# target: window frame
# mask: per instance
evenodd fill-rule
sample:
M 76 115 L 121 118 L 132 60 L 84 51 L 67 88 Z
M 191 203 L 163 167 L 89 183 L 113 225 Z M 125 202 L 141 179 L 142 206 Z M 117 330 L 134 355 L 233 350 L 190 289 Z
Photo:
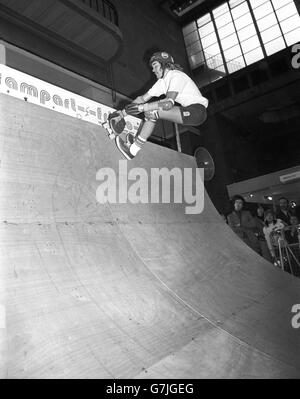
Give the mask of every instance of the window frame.
M 282 38 L 285 48 L 292 46 L 285 40 L 285 35 L 291 36 L 290 33 L 300 28 L 300 24 L 294 27 L 289 31 L 284 33 L 280 23 L 296 16 L 300 19 L 300 13 L 294 0 L 286 0 L 283 5 L 278 7 L 278 0 L 265 0 L 263 3 L 253 7 L 252 4 L 256 0 L 239 0 L 234 6 L 232 0 L 227 0 L 222 4 L 199 18 L 195 19 L 182 29 L 184 37 L 196 31 L 198 37 L 196 41 L 187 45 L 185 40 L 186 51 L 198 41 L 201 49 L 196 53 L 188 55 L 191 68 L 195 69 L 204 64 L 209 69 L 218 69 L 216 68 L 209 68 L 208 61 L 210 65 L 214 57 L 221 57 L 223 61 L 223 65 L 225 69 L 225 76 L 234 73 L 230 70 L 234 69 L 230 63 L 236 59 L 243 59 L 243 66 L 236 68 L 241 69 L 273 54 L 282 50 L 282 48 L 270 53 L 267 46 L 274 41 Z M 291 3 L 295 7 L 296 13 L 290 15 L 280 21 L 276 12 L 286 7 Z M 218 26 L 218 19 L 226 14 L 227 23 L 232 25 L 233 29 L 228 30 L 229 33 L 224 36 L 219 34 L 219 30 L 225 29 L 226 24 Z M 244 56 L 259 48 L 262 50 L 263 57 L 249 63 Z M 272 11 L 256 20 L 254 10 L 262 6 L 268 7 L 267 4 L 271 5 Z M 267 41 L 263 39 L 264 32 L 276 27 L 279 28 L 280 35 Z M 258 46 L 248 51 L 243 50 L 243 42 L 250 40 L 255 40 L 254 37 L 258 39 Z M 273 24 L 265 28 L 256 22 L 270 15 L 275 17 Z M 237 54 L 233 59 L 229 60 L 226 56 L 227 51 L 234 47 L 240 48 L 241 54 Z M 204 47 L 202 39 L 214 33 L 216 41 L 209 46 Z M 200 64 L 192 64 L 190 57 L 202 52 L 204 61 Z M 213 30 L 201 38 L 200 32 L 204 25 L 212 23 Z M 248 27 L 254 28 L 249 37 L 243 39 L 239 36 L 239 32 Z M 249 24 L 241 28 L 237 26 L 236 22 L 247 15 L 250 17 Z M 209 57 L 206 51 L 208 48 L 218 44 L 218 53 Z M 244 7 L 249 10 L 234 19 L 234 10 L 239 7 Z M 234 45 L 224 48 L 223 42 L 231 36 L 234 38 Z M 190 30 L 193 25 L 196 30 Z M 187 33 L 185 36 L 184 32 L 185 28 Z M 274 6 L 273 2 L 277 2 Z M 216 12 L 219 8 L 220 12 Z

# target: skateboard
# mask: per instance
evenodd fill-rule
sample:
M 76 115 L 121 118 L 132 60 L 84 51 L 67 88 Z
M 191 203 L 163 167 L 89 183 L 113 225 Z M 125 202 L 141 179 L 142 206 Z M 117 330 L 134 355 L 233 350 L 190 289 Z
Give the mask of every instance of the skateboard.
M 114 111 L 113 113 L 109 114 L 109 115 L 106 121 L 102 123 L 102 126 L 106 131 L 110 140 L 114 140 L 117 136 L 121 135 L 124 130 L 126 126 L 125 118 L 124 117 L 122 111 Z M 130 133 L 126 133 L 126 141 L 127 145 L 131 145 L 134 141 L 134 134 Z
M 107 119 L 106 121 L 102 123 L 102 126 L 106 131 L 110 139 L 113 140 L 119 135 L 122 133 L 126 125 L 126 123 L 124 117 L 122 116 L 121 111 L 114 111 L 113 113 L 109 114 Z

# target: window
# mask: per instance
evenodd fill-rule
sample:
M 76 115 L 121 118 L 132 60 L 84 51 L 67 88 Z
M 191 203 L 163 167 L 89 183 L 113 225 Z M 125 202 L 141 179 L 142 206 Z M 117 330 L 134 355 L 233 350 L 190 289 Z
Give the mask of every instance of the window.
M 253 11 L 255 18 L 257 21 L 261 18 L 268 15 L 273 13 L 273 8 L 270 0 L 260 6 L 254 9 Z
M 285 34 L 284 37 L 287 44 L 289 46 L 299 41 L 300 35 L 300 27 L 299 27 Z
M 227 3 L 224 3 L 224 4 L 220 6 L 213 10 L 213 14 L 214 18 L 216 18 L 220 17 L 226 13 L 228 12 L 229 8 Z
M 263 58 L 263 53 L 261 48 L 259 47 L 249 52 L 244 54 L 245 60 L 246 60 L 246 64 L 249 65 Z
M 277 38 L 277 39 L 269 41 L 269 42 L 265 44 L 265 47 L 267 55 L 270 55 L 280 50 L 281 49 L 285 48 L 285 43 L 282 37 L 283 36 L 281 36 Z
M 231 9 L 232 9 L 240 4 L 244 2 L 244 0 L 230 0 L 229 3 Z
M 262 5 L 253 10 L 254 14 L 256 13 L 257 18 L 257 23 L 259 30 L 265 49 L 267 55 L 270 55 L 284 48 L 293 44 L 299 40 L 300 26 L 300 17 L 294 2 L 294 0 L 268 0 Z M 259 0 L 250 0 L 251 3 L 257 3 Z
M 225 26 L 232 21 L 232 20 L 231 16 L 229 12 L 227 12 L 214 20 L 216 24 L 218 30 L 219 29 L 224 26 Z
M 206 14 L 205 16 L 197 20 L 197 24 L 199 28 L 200 27 L 206 24 L 211 21 L 211 17 L 210 14 Z
M 229 48 L 233 47 L 234 45 L 238 45 L 239 42 L 237 37 L 236 33 L 233 34 L 229 36 L 228 36 L 222 40 L 221 41 L 222 48 L 224 51 Z
M 236 71 L 245 67 L 246 66 L 245 63 L 244 57 L 241 56 L 231 60 L 232 61 L 227 62 L 227 65 L 229 73 L 232 73 Z
M 275 9 L 276 10 L 284 6 L 289 3 L 293 3 L 293 0 L 272 0 L 273 5 Z
M 235 21 L 235 25 L 237 30 L 239 30 L 252 24 L 253 22 L 252 17 L 250 13 L 249 13 L 240 17 L 236 20 Z
M 230 23 L 219 29 L 218 28 L 218 32 L 220 39 L 221 39 L 225 38 L 235 32 L 235 28 L 233 22 Z
M 208 22 L 208 23 L 200 27 L 199 27 L 198 31 L 200 36 L 203 37 L 204 37 L 212 33 L 215 33 L 214 26 L 212 22 Z
M 242 55 L 241 49 L 239 45 L 232 47 L 229 49 L 224 51 L 224 54 L 226 61 L 230 61 L 241 55 Z
M 200 66 L 198 65 L 203 65 L 205 63 L 204 54 L 202 51 L 195 54 L 191 55 L 190 60 L 192 69 L 193 68 Z
M 238 33 L 239 40 L 242 42 L 243 41 L 251 37 L 256 35 L 256 30 L 253 23 L 244 28 L 239 30 Z
M 224 69 L 223 60 L 221 56 L 221 54 L 219 54 L 212 57 L 206 59 L 207 64 L 209 68 L 214 69 L 221 70 L 223 71 Z M 208 54 L 206 54 L 206 57 L 208 57 Z
M 212 45 L 217 43 L 217 37 L 215 32 L 213 32 L 213 33 L 207 36 L 203 37 L 201 37 L 201 40 L 203 48 L 206 48 Z
M 281 38 L 281 31 L 278 25 L 279 24 L 277 24 L 261 32 L 261 36 L 264 44 L 267 43 L 272 40 L 279 37 L 280 36 Z
M 300 17 L 294 0 L 228 0 L 220 6 L 183 28 L 183 32 L 188 56 L 192 69 L 199 67 L 200 65 L 205 66 L 208 71 L 213 71 L 211 81 L 238 70 L 299 41 L 300 35 Z
M 293 2 L 288 4 L 276 10 L 276 14 L 278 18 L 279 21 L 282 21 L 288 18 L 297 14 L 297 10 Z
M 236 7 L 231 10 L 233 11 L 231 11 L 233 19 L 235 20 L 239 18 L 244 15 L 249 14 L 249 10 L 248 5 L 246 2 L 243 2 L 243 3 Z
M 250 0 L 250 3 L 253 10 L 258 7 L 269 1 L 270 0 Z
M 196 42 L 194 41 L 198 41 L 198 35 L 197 31 L 195 31 L 191 33 L 184 37 L 186 45 L 191 45 L 189 44 Z
M 192 46 L 187 47 L 187 52 L 189 56 L 194 55 L 200 52 L 201 50 L 201 46 L 199 42 L 197 42 L 191 45 Z
M 249 52 L 249 51 L 257 48 L 260 47 L 260 43 L 257 36 L 254 36 L 242 42 L 241 45 L 243 52 L 245 53 Z
M 257 19 L 257 24 L 260 31 L 261 32 L 270 27 L 278 24 L 277 19 L 275 13 L 272 13 L 268 15 L 258 20 Z
M 291 17 L 282 21 L 280 24 L 282 30 L 284 34 L 291 31 L 292 30 L 299 27 L 300 25 L 300 19 L 299 15 L 295 15 Z
M 204 48 L 205 52 L 211 56 L 215 56 L 213 55 L 220 53 L 220 48 L 218 43 L 214 43 L 214 44 L 208 47 Z
M 197 28 L 196 29 L 196 24 L 197 23 L 193 22 L 192 23 L 188 25 L 183 28 L 183 33 L 184 37 L 190 33 L 196 30 Z

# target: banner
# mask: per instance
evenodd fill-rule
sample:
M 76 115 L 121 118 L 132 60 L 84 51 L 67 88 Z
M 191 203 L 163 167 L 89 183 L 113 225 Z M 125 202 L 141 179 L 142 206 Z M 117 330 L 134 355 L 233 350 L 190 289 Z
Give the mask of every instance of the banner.
M 98 125 L 100 125 L 106 121 L 108 116 L 114 109 L 61 88 L 4 65 L 0 63 L 0 92 L 23 100 L 70 116 L 79 119 Z M 126 117 L 126 126 L 125 133 L 129 132 L 136 135 L 140 122 L 140 119 L 130 116 Z

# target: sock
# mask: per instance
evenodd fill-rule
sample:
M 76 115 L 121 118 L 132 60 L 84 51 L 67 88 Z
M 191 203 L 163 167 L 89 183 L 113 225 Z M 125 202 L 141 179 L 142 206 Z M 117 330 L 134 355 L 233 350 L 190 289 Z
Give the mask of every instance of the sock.
M 138 136 L 133 144 L 130 146 L 130 150 L 131 154 L 135 156 L 140 150 L 142 147 L 146 142 L 147 141 L 139 136 Z

